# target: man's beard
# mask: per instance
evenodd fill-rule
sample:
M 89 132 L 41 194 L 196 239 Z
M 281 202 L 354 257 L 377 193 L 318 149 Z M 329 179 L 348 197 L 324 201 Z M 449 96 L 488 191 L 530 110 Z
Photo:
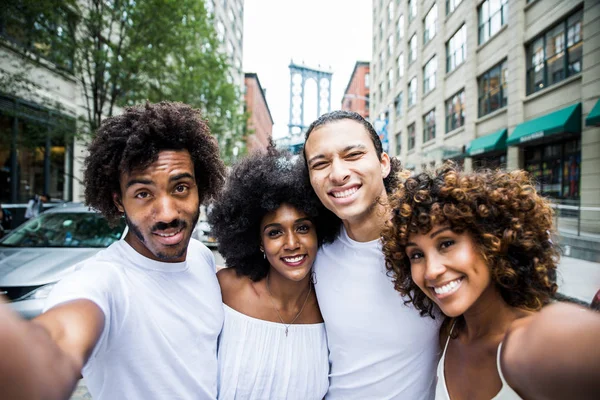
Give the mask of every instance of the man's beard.
M 182 257 L 186 253 L 189 242 L 185 244 L 180 251 L 175 254 L 167 254 L 160 252 L 154 252 L 148 247 L 144 236 L 141 229 L 129 219 L 126 213 L 124 213 L 125 219 L 128 227 L 142 244 L 153 254 L 159 259 L 164 261 L 168 261 Z M 177 219 L 169 223 L 159 222 L 154 225 L 150 230 L 150 232 L 157 230 L 162 230 L 170 228 L 180 228 L 183 230 L 187 228 L 188 224 L 185 220 Z M 194 215 L 192 219 L 192 230 L 196 225 L 200 215 L 199 209 Z

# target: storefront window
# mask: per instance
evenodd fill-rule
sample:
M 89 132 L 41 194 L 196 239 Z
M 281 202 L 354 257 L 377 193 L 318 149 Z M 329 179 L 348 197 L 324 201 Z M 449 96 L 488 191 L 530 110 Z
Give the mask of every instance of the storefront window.
M 506 168 L 506 153 L 498 155 L 492 156 L 488 155 L 484 157 L 477 157 L 473 159 L 473 168 L 477 170 L 478 169 L 502 169 Z
M 569 141 L 530 148 L 525 148 L 525 169 L 530 172 L 536 183 L 536 189 L 544 195 L 554 198 L 567 199 L 574 200 L 579 199 L 581 153 L 580 149 L 581 143 L 580 139 L 574 139 Z
M 53 199 L 64 200 L 72 200 L 71 182 L 72 170 L 72 140 L 75 129 L 75 124 L 73 120 L 49 112 L 49 111 L 10 100 L 14 106 L 12 110 L 0 110 L 0 202 L 7 203 L 25 203 L 36 194 L 48 193 Z

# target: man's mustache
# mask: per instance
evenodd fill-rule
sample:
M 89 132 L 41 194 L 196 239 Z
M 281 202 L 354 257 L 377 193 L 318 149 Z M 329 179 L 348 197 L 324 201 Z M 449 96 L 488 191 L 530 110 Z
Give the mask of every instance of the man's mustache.
M 157 222 L 151 229 L 151 231 L 158 231 L 165 230 L 171 228 L 175 228 L 177 229 L 182 228 L 186 228 L 188 224 L 184 221 L 179 219 L 177 219 L 168 223 L 162 222 Z

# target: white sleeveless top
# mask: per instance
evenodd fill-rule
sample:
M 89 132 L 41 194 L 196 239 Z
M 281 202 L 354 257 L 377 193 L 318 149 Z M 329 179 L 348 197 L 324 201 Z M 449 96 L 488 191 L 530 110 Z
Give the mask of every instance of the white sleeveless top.
M 445 379 L 445 357 L 450 338 L 449 334 L 444 350 L 443 354 L 439 362 L 437 370 L 437 381 L 435 395 L 435 400 L 451 400 L 447 387 Z M 501 370 L 500 359 L 502 343 L 500 343 L 497 352 L 497 370 L 502 383 L 502 386 L 500 390 L 491 400 L 522 400 L 522 398 L 509 386 L 504 377 Z M 450 331 L 450 335 L 454 327 L 454 324 Z
M 323 399 L 328 389 L 329 362 L 325 328 L 323 323 L 311 324 L 290 324 L 288 335 L 285 335 L 285 324 L 257 319 L 238 312 L 224 304 L 224 325 L 219 339 L 218 356 L 218 399 Z

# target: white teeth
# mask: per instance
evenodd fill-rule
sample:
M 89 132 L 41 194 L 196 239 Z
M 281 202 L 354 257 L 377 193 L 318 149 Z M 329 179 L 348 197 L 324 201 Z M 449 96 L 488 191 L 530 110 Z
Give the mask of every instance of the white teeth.
M 332 192 L 332 195 L 336 198 L 342 198 L 347 197 L 351 195 L 357 191 L 359 189 L 356 187 L 349 189 L 339 192 Z
M 290 263 L 298 262 L 304 258 L 304 255 L 299 255 L 301 256 L 291 257 L 284 257 L 283 260 Z
M 454 280 L 440 287 L 433 287 L 435 293 L 439 295 L 446 294 L 450 292 L 456 288 L 461 282 L 463 278 L 459 278 L 459 279 Z
M 179 232 L 175 232 L 175 233 L 166 234 L 160 233 L 158 233 L 159 236 L 164 237 L 171 237 L 177 234 Z

